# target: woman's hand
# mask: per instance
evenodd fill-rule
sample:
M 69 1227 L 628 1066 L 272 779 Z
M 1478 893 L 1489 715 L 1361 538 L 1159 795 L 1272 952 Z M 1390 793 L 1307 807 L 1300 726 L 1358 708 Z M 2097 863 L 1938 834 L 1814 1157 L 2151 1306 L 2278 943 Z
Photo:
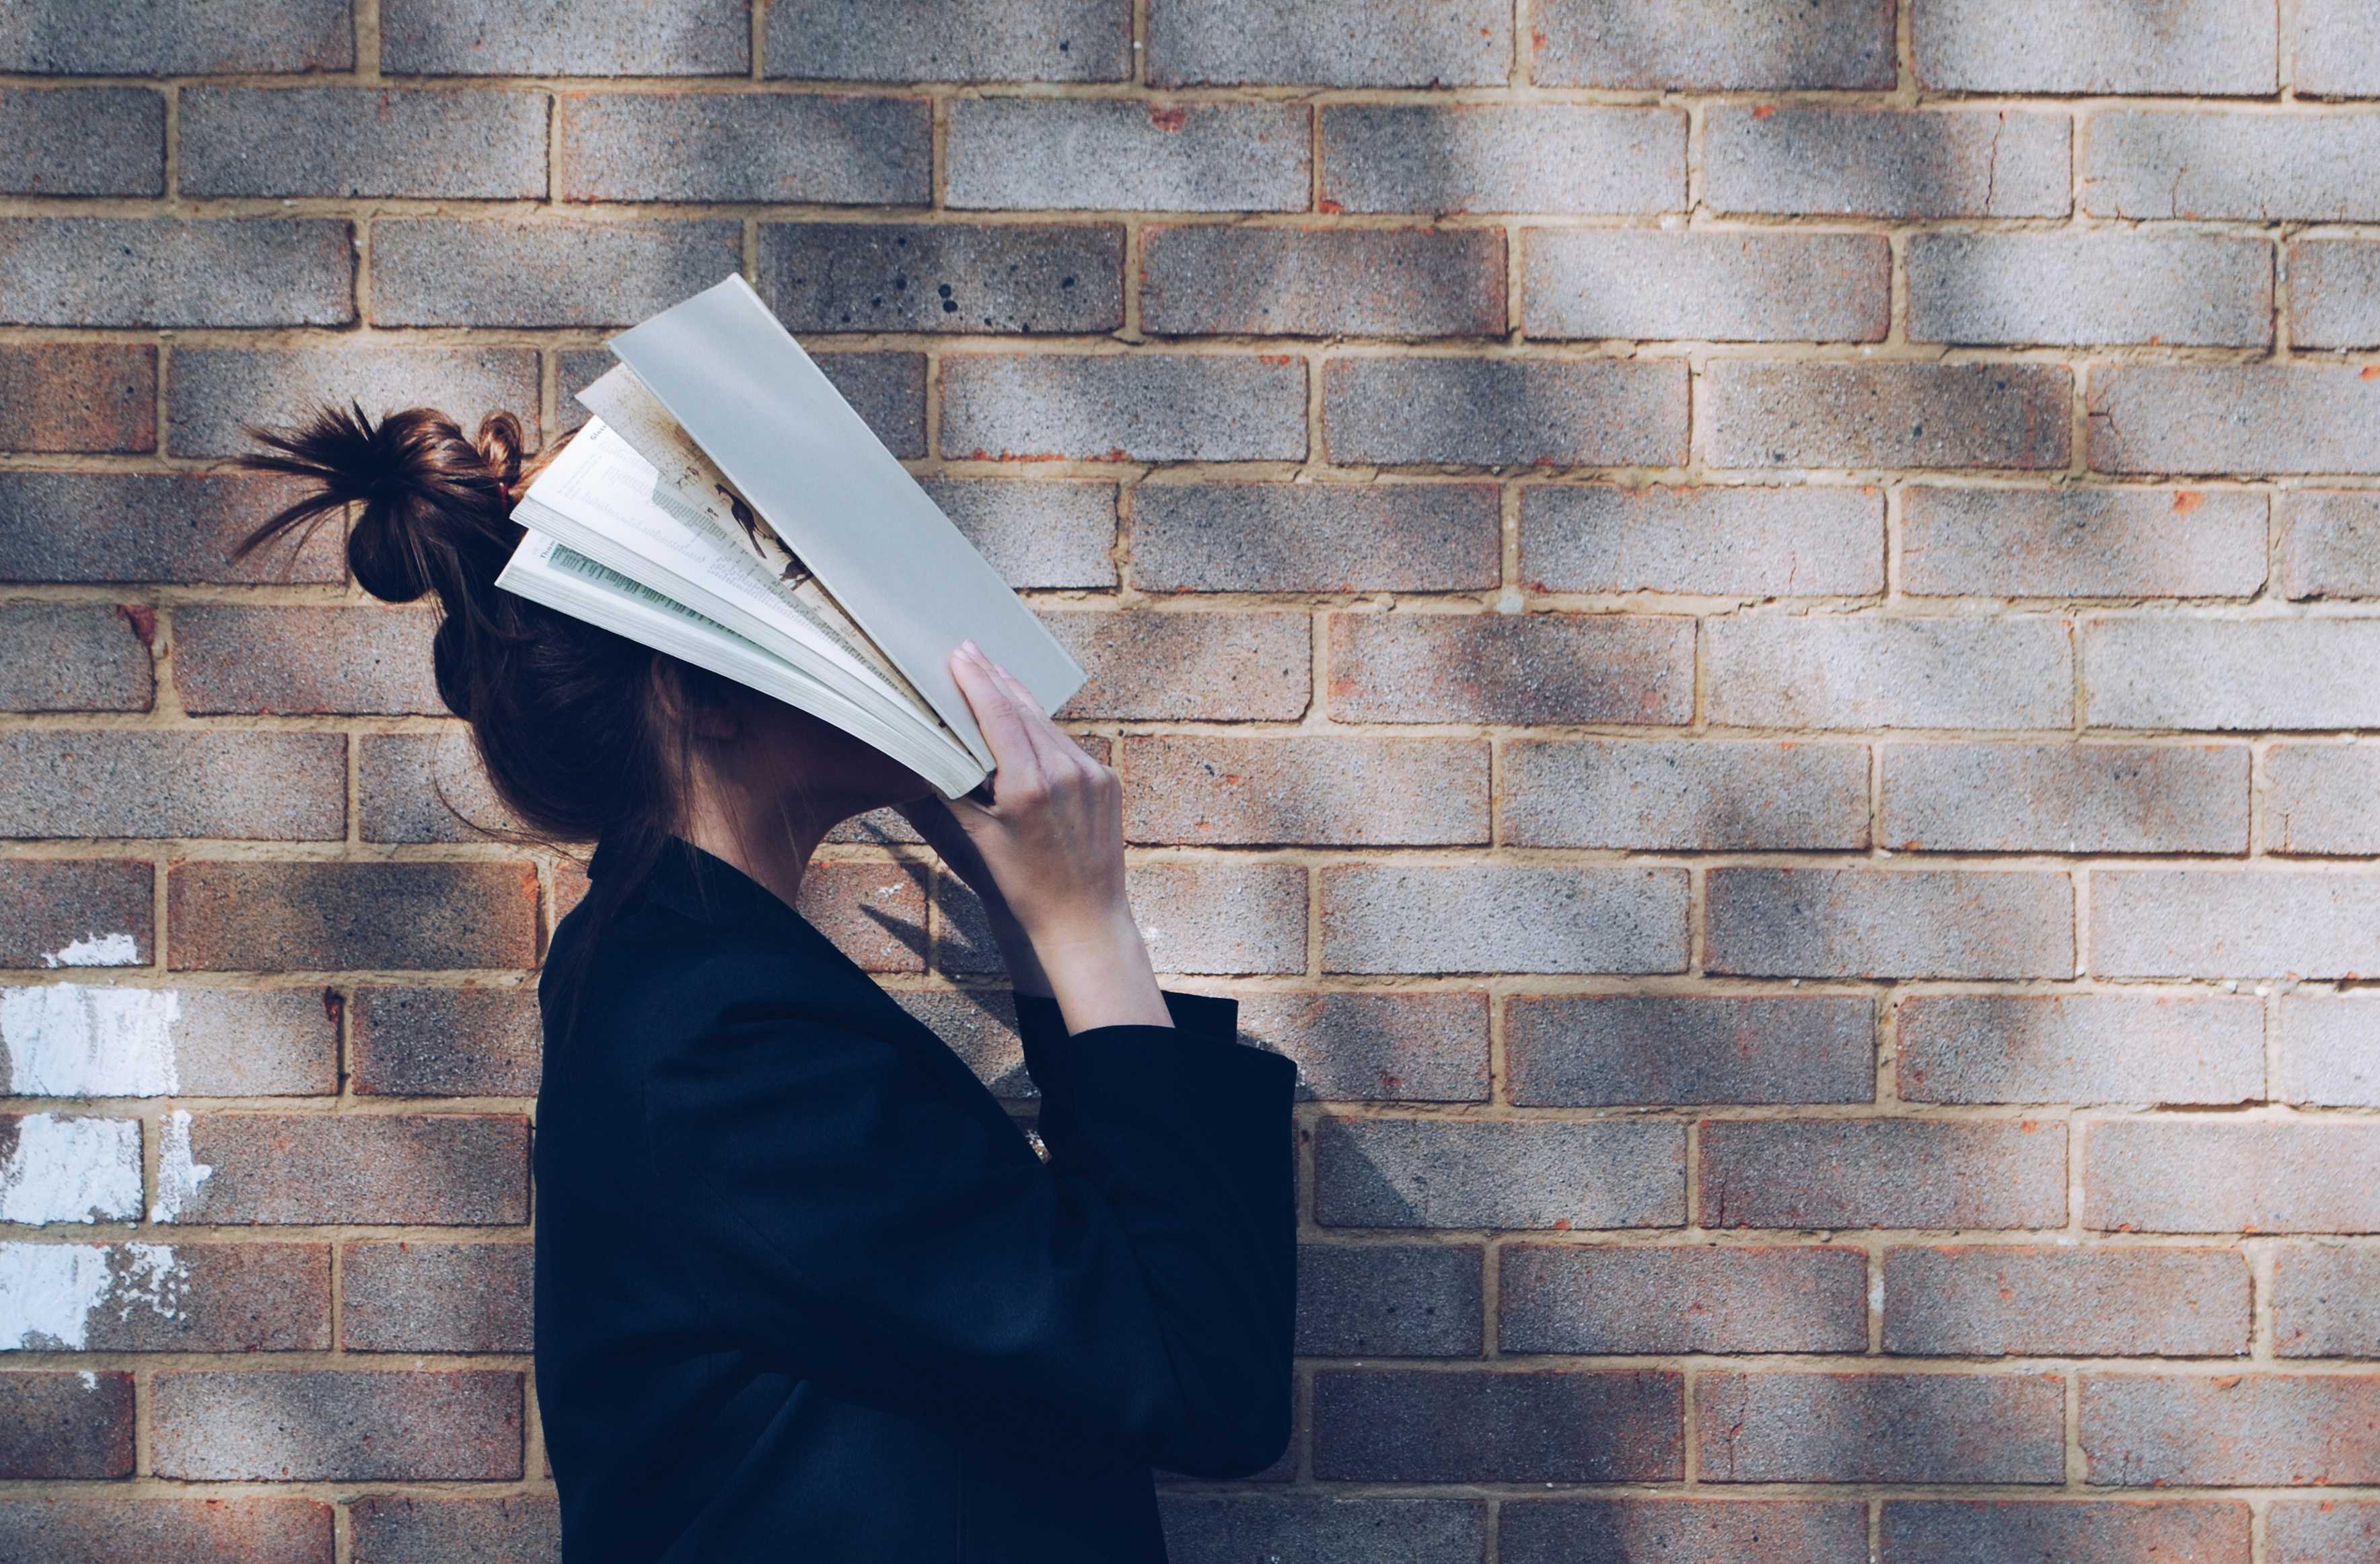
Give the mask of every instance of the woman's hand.
M 952 657 L 951 667 L 995 758 L 991 802 L 929 800 L 904 812 L 981 897 L 1020 992 L 1046 991 L 1055 997 L 1070 1032 L 1123 1024 L 1172 1025 L 1147 950 L 1126 902 L 1120 785 L 1113 771 L 1090 758 L 1044 715 L 1028 691 L 968 641 Z

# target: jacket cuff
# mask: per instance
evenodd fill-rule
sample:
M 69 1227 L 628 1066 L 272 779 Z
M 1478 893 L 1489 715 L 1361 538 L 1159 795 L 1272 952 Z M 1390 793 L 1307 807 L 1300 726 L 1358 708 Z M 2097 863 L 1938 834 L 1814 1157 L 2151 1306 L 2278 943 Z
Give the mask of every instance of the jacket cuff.
M 1236 1037 L 1237 1000 L 1227 997 L 1163 990 L 1162 997 L 1176 1029 L 1219 1040 L 1231 1040 Z M 1020 1037 L 1028 1049 L 1055 1043 L 1067 1036 L 1058 1002 L 1050 997 L 1014 995 Z

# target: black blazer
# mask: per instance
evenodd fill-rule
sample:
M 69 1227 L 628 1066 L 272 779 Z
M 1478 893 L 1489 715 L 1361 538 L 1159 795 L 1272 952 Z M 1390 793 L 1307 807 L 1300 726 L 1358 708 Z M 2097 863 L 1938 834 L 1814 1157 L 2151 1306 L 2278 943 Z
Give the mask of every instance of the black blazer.
M 537 1133 L 536 1382 L 570 1563 L 810 1559 L 846 1564 L 1148 1562 L 1165 1558 L 1149 1468 L 1225 1478 L 1263 1469 L 1287 1443 L 1294 1261 L 1290 1062 L 1234 1042 L 1232 1001 L 1169 994 L 1177 1029 L 1118 1025 L 1067 1037 L 1052 1001 L 1018 999 L 1027 1065 L 1039 1089 L 1047 1162 L 959 1059 L 804 920 L 738 870 L 679 843 L 587 953 L 575 1027 L 550 992 Z M 578 964 L 583 908 L 559 927 L 546 979 Z

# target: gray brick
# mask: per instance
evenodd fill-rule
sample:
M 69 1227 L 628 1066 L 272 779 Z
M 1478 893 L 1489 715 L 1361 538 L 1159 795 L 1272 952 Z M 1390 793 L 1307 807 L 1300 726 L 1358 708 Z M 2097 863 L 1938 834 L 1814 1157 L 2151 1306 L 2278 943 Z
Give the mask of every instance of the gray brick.
M 2096 232 L 2085 234 L 1950 234 L 1916 236 L 1908 248 L 1909 334 L 1912 341 L 1957 344 L 2154 344 L 2174 346 L 2267 346 L 2274 339 L 2274 253 L 2263 239 Z
M 1333 358 L 1324 374 L 1323 433 L 1332 461 L 1345 464 L 1510 466 L 1674 467 L 1684 464 L 1687 453 L 1688 371 L 1684 360 L 1469 359 L 1436 357 Z
M 1365 229 L 1203 225 L 1151 228 L 1143 235 L 1141 325 L 1151 333 L 1385 337 L 1496 337 L 1506 332 L 1504 236 L 1494 230 Z
M 945 479 L 929 480 L 923 486 L 930 497 L 1013 588 L 1111 588 L 1119 579 L 1112 556 L 1117 527 L 1117 485 L 1087 481 L 1021 482 L 1004 479 Z
M 733 220 L 659 221 L 635 224 L 382 218 L 373 224 L 372 321 L 375 325 L 596 326 L 633 323 L 701 291 L 741 268 L 742 223 Z
M 163 94 L 141 88 L 32 89 L 0 88 L 0 193 L 50 196 L 160 196 L 164 194 L 164 105 Z M 5 50 L 8 20 L 0 18 L 0 50 Z
M 157 348 L 148 344 L 37 342 L 0 345 L 0 451 L 89 454 L 151 452 L 156 449 Z
M 1874 0 L 1817 0 L 1790 7 L 1744 5 L 1725 0 L 1694 0 L 1650 8 L 1620 0 L 1538 0 L 1530 12 L 1536 35 L 1532 79 L 1538 85 L 1619 89 L 1788 90 L 1888 90 L 1897 83 L 1892 13 Z
M 2033 618 L 2000 620 L 1789 617 L 1712 620 L 1707 629 L 1708 718 L 1716 725 L 1852 728 L 2067 728 L 2072 721 L 2072 663 L 2068 625 L 2061 620 Z
M 528 1221 L 528 1136 L 527 1120 L 513 1116 L 252 1113 L 196 1114 L 190 1126 L 189 1156 L 214 1170 L 179 1206 L 178 1222 L 216 1225 L 282 1224 L 513 1226 Z
M 1485 992 L 1362 992 L 1248 994 L 1240 998 L 1241 1038 L 1288 1057 L 1299 1066 L 1298 1097 L 1304 1100 L 1483 1102 L 1489 1094 L 1488 1000 Z
M 1025 1068 L 1012 997 L 1001 990 L 968 989 L 961 990 L 900 990 L 893 999 L 951 1047 L 996 1097 L 1012 1100 L 1032 1100 L 1040 1095 Z
M 1340 613 L 1330 617 L 1330 699 L 1333 719 L 1353 721 L 1523 724 L 1603 722 L 1669 725 L 1692 721 L 1694 621 L 1682 617 L 1637 615 L 1446 615 Z
M 2380 96 L 2380 17 L 2357 0 L 2300 0 L 2294 9 L 2295 25 L 2292 40 L 2294 90 L 2300 94 L 2353 98 Z
M 924 206 L 931 200 L 930 105 L 922 101 L 880 97 L 734 93 L 570 92 L 561 96 L 556 193 L 563 200 L 706 201 Z
M 759 293 L 788 330 L 797 333 L 868 332 L 1044 333 L 1106 333 L 1123 327 L 1123 230 L 1120 225 L 801 224 L 763 225 L 759 240 Z
M 1306 969 L 1307 886 L 1304 866 L 1278 862 L 1208 861 L 1134 864 L 1127 872 L 1127 893 L 1158 971 L 1185 975 L 1301 973 Z
M 416 1242 L 346 1244 L 342 1258 L 342 1346 L 350 1351 L 405 1352 L 528 1352 L 531 1348 L 531 1245 L 525 1243 L 457 1243 Z
M 346 740 L 340 734 L 287 733 L 85 731 L 42 729 L 0 733 L 0 836 L 14 838 L 218 838 L 291 841 L 343 840 L 346 828 Z
M 2324 1499 L 2315 1503 L 2275 1504 L 2268 1519 L 2272 1564 L 2355 1564 L 2380 1550 L 2380 1503 Z
M 0 969 L 148 965 L 153 963 L 153 865 L 138 859 L 0 859 Z M 132 943 L 128 960 L 123 944 L 127 939 Z
M 1879 110 L 1804 106 L 1715 105 L 1706 112 L 1706 176 L 1708 203 L 1717 211 L 1732 212 L 1922 218 L 2063 216 L 2070 210 L 2070 120 L 2064 114 L 1993 110 Z
M 1331 1357 L 1476 1357 L 1483 1343 L 1482 1284 L 1483 1250 L 1475 1245 L 1372 1246 L 1301 1244 L 1298 1251 L 1298 1315 L 1295 1350 L 1300 1355 Z
M 537 437 L 540 392 L 540 357 L 532 348 L 337 346 L 285 348 L 192 347 L 176 348 L 168 388 L 168 450 L 179 456 L 228 456 L 258 448 L 244 431 L 248 426 L 290 428 L 319 407 L 358 401 L 373 418 L 413 407 L 431 406 L 450 414 L 468 434 L 488 413 L 504 410 L 520 417 L 533 442 Z
M 1706 966 L 1711 972 L 1749 976 L 1977 979 L 2068 977 L 2074 972 L 2073 884 L 2063 873 L 1939 869 L 1793 869 L 1746 867 L 1713 869 L 1706 879 Z
M 2278 1062 L 2272 1095 L 2283 1101 L 2322 1106 L 2380 1107 L 2380 1017 L 2366 1000 L 2347 996 L 2326 997 L 2294 995 L 2283 998 L 2280 1010 Z
M 2370 1249 L 2345 1249 L 2301 1243 L 2280 1245 L 2274 1274 L 2273 1327 L 2275 1350 L 2280 1356 L 2380 1358 L 2380 1253 Z
M 2080 1376 L 2082 1443 L 2089 1483 L 2103 1486 L 2366 1485 L 2380 1472 L 2380 1445 L 2372 1437 L 2375 1416 L 2380 1416 L 2380 1381 L 2365 1375 L 2083 1375 Z
M 2292 346 L 2319 349 L 2359 349 L 2380 345 L 2380 243 L 2349 239 L 2303 241 L 2289 246 L 2291 320 L 2290 335 Z
M 2192 853 L 2243 854 L 2247 850 L 2250 756 L 2245 746 L 1944 743 L 1885 746 L 1881 839 L 1892 850 L 1908 852 Z
M 2263 1008 L 2252 996 L 2159 1000 L 2114 994 L 2026 995 L 1917 995 L 1900 1003 L 1897 1029 L 1898 1086 L 1904 1101 L 1959 1103 L 2236 1103 L 2262 1098 L 2265 1080 Z
M 227 1243 L 158 1245 L 136 1243 L 120 1245 L 75 1245 L 71 1251 L 79 1293 L 67 1313 L 43 1320 L 73 1330 L 63 1339 L 30 1324 L 43 1314 L 13 1314 L 0 1350 L 126 1352 L 236 1352 L 325 1351 L 330 1347 L 331 1267 L 327 1243 Z M 14 1279 L 35 1284 L 69 1250 L 12 1243 L 0 1247 Z M 12 1541 L 0 1525 L 0 1549 Z M 16 1556 L 37 1558 L 42 1550 L 28 1550 Z
M 2008 93 L 2269 95 L 2278 89 L 2276 7 L 2260 0 L 2150 0 L 2145 4 L 2104 4 L 2097 0 L 1918 0 L 1912 11 L 1915 65 L 1921 85 L 1937 91 Z
M 1320 1564 L 1477 1564 L 1486 1558 L 1486 1505 L 1475 1500 L 1260 1497 L 1161 1493 L 1159 1502 L 1169 1557 L 1179 1564 L 1236 1564 L 1245 1559 L 1296 1558 Z
M 1132 572 L 1135 586 L 1154 592 L 1428 592 L 1491 589 L 1501 580 L 1501 524 L 1499 490 L 1493 483 L 1142 483 L 1133 490 Z
M 523 1381 L 518 1372 L 363 1372 L 314 1369 L 281 1372 L 166 1373 L 155 1381 L 151 1402 L 155 1470 L 160 1476 L 199 1480 L 386 1481 L 407 1479 L 516 1481 L 523 1473 Z
M 2268 852 L 2288 855 L 2369 855 L 2380 854 L 2380 751 L 2369 746 L 2311 742 L 2276 745 L 2265 755 L 2265 845 Z
M 817 354 L 813 361 L 897 458 L 920 460 L 928 455 L 926 433 L 926 365 L 923 354 L 890 352 L 841 352 Z
M 2380 473 L 2380 384 L 2364 379 L 2356 365 L 2100 365 L 2092 369 L 2089 397 L 2090 466 L 2112 473 Z
M 750 68 L 750 19 L 746 0 L 647 0 L 632 7 L 602 4 L 598 0 L 383 0 L 382 10 L 382 67 L 393 75 L 586 76 L 747 75 Z
M 1500 1508 L 1498 1539 L 1501 1564 L 1575 1564 L 1579 1560 L 1658 1559 L 1663 1564 L 1737 1564 L 1760 1558 L 1764 1548 L 1783 1564 L 1859 1564 L 1867 1558 L 1867 1506 L 1860 1501 L 1797 1500 L 1725 1501 L 1699 1497 L 1689 1498 L 1508 1499 Z
M 236 6 L 201 0 L 94 0 L 82 5 L 22 4 L 0 12 L 0 71 L 74 75 L 189 75 L 231 72 L 256 73 L 351 69 L 355 62 L 350 0 L 247 0 Z
M 1868 845 L 1868 753 L 1863 745 L 1789 744 L 1700 739 L 1683 741 L 1586 739 L 1509 741 L 1502 753 L 1502 841 L 1515 846 L 1702 851 L 1863 850 Z
M 1303 85 L 1334 87 L 1444 87 L 1504 85 L 1512 72 L 1512 9 L 1493 0 L 1314 0 L 1299 6 L 1252 7 L 1229 0 L 1164 0 L 1150 10 L 1148 79 L 1153 85 Z
M 250 529 L 300 491 L 298 483 L 278 479 L 233 473 L 51 472 L 22 469 L 0 473 L 0 579 L 22 582 L 149 582 L 338 583 L 345 580 L 344 524 L 334 515 L 299 545 L 282 540 L 237 562 L 231 552 Z
M 552 1497 L 531 1494 L 494 1498 L 367 1495 L 345 1506 L 351 1520 L 354 1564 L 447 1564 L 457 1559 L 487 1564 L 559 1564 L 563 1551 L 558 1502 Z
M 2067 1219 L 2066 1127 L 2053 1122 L 1970 1120 L 1957 1122 L 1871 1119 L 1867 1120 L 1705 1121 L 1701 1132 L 1703 1221 L 1706 1226 L 1837 1231 L 1864 1228 L 2013 1230 L 2058 1227 Z
M 297 715 L 336 713 L 445 714 L 431 676 L 431 641 L 439 616 L 425 608 L 286 607 L 223 603 L 186 606 L 176 611 L 174 667 L 186 709 L 197 716 L 228 713 Z
M 1303 211 L 1309 205 L 1311 144 L 1307 106 L 1289 103 L 1207 103 L 1176 105 L 1132 101 L 1066 101 L 1040 98 L 960 99 L 952 105 L 945 154 L 946 200 L 953 207 L 1039 210 Z
M 2233 491 L 2172 491 L 2069 486 L 2051 490 L 1912 487 L 1902 493 L 1901 575 L 1903 589 L 1916 596 L 2047 597 L 2249 597 L 2263 586 L 2266 574 L 2268 500 L 2264 494 Z
M 28 603 L 0 606 L 0 711 L 149 710 L 153 698 L 154 676 L 144 615 L 151 611 L 121 612 L 96 605 Z
M 2268 1122 L 2162 1118 L 2092 1123 L 2085 1142 L 2083 1225 L 2094 1230 L 2223 1233 L 2367 1233 L 2380 1231 L 2380 1124 L 2368 1120 Z
M 2251 1516 L 2244 1503 L 2204 1501 L 2058 1501 L 2032 1503 L 1998 1500 L 1888 1500 L 1882 1508 L 1883 1564 L 1919 1564 L 1932 1559 L 2058 1560 L 2081 1564 L 2110 1564 L 2154 1558 L 2223 1560 L 2249 1558 Z
M 1534 1230 L 1597 1230 L 1682 1226 L 1685 1217 L 1684 1126 L 1676 1122 L 1613 1121 L 1575 1122 L 1324 1118 L 1315 1128 L 1316 1220 L 1325 1227 Z
M 546 195 L 548 100 L 543 93 L 481 90 L 427 91 L 395 88 L 193 88 L 180 95 L 178 190 L 189 196 L 300 196 L 486 199 L 537 199 Z
M 1672 1373 L 1463 1372 L 1358 1370 L 1319 1372 L 1312 1388 L 1315 1475 L 1326 1481 L 1598 1483 L 1676 1481 L 1684 1469 L 1682 1432 L 1682 1376 Z
M 1322 110 L 1322 211 L 1356 212 L 1436 212 L 1646 213 L 1684 211 L 1686 117 L 1672 108 L 1493 103 L 1455 105 L 1333 105 Z
M 1121 749 L 1126 842 L 1151 844 L 1261 845 L 1486 845 L 1489 838 L 1489 749 L 1486 742 L 1316 736 L 1244 738 L 1189 734 L 1127 735 Z
M 1322 870 L 1320 895 L 1324 971 L 1364 974 L 1509 973 L 1657 973 L 1683 971 L 1686 956 L 1687 875 L 1680 869 L 1607 867 L 1560 867 L 1498 864 L 1451 867 L 1333 866 Z
M 2351 491 L 2328 493 L 2299 491 L 2286 494 L 2279 503 L 2285 526 L 2280 556 L 2280 583 L 2285 594 L 2291 599 L 2380 597 L 2380 494 Z
M 2101 870 L 2093 875 L 2091 965 L 2095 975 L 2131 976 L 2351 978 L 2380 971 L 2380 877 L 2368 873 L 2243 872 L 2211 869 Z
M 1640 489 L 1567 485 L 1530 485 L 1521 491 L 1519 571 L 1532 591 L 1645 592 L 1755 597 L 1858 596 L 1882 593 L 1885 583 L 1883 494 L 1876 488 L 1661 486 Z
M 1052 356 L 956 355 L 943 359 L 941 448 L 946 455 L 979 459 L 1068 458 L 1151 462 L 1303 459 L 1306 454 L 1305 361 L 1143 353 Z
M 1708 460 L 1722 467 L 1978 468 L 2062 469 L 2070 463 L 2072 373 L 2065 366 L 2024 363 L 1868 364 L 1715 360 L 1705 373 Z
M 0 324 L 103 327 L 240 327 L 348 324 L 355 321 L 355 259 L 349 224 L 343 220 L 246 218 L 226 220 L 90 217 L 0 218 Z
M 1308 708 L 1311 685 L 1311 621 L 1303 614 L 1170 614 L 1052 611 L 1042 616 L 1054 636 L 1086 667 L 1089 679 L 1059 714 L 1075 721 L 1296 721 Z
M 772 77 L 891 81 L 1122 81 L 1134 75 L 1129 0 L 887 0 L 857 7 L 832 0 L 777 0 L 769 12 L 765 73 Z
M 1676 233 L 1645 229 L 1532 230 L 1525 234 L 1522 282 L 1525 330 L 1534 338 L 1744 341 L 1881 342 L 1888 327 L 1891 261 L 1888 242 L 1881 236 L 1767 233 Z
M 1875 1098 L 1874 1007 L 1864 996 L 1828 995 L 1694 996 L 1552 995 L 1512 998 L 1506 1006 L 1507 1088 L 1512 1103 L 1535 1107 L 1634 1107 L 1697 1104 L 1855 1103 Z
M 541 1025 L 534 988 L 472 988 L 364 987 L 354 990 L 349 1010 L 353 1090 L 360 1097 L 530 1097 L 540 1085 Z
M 2380 621 L 2306 618 L 2284 621 L 2111 619 L 2090 624 L 2083 637 L 2091 725 L 2106 727 L 2256 731 L 2364 727 L 2380 721 Z
M 2058 1484 L 2065 1481 L 2064 1380 L 2055 1374 L 2023 1375 L 1712 1373 L 1701 1377 L 1695 1429 L 1705 1481 L 1721 1483 L 1805 1482 Z
M 486 842 L 523 829 L 495 795 L 468 735 L 457 728 L 443 732 L 358 735 L 358 829 L 363 841 L 419 843 Z
M 2083 209 L 2093 214 L 2138 220 L 2368 221 L 2380 214 L 2380 118 L 2352 115 L 2129 111 L 2102 112 L 2092 117 L 2082 188 Z
M 1500 1248 L 1499 1352 L 1612 1355 L 1768 1352 L 1862 1352 L 1867 1344 L 1867 1262 L 1864 1251 L 1845 1247 L 1750 1247 L 1702 1245 L 1691 1248 L 1525 1243 Z

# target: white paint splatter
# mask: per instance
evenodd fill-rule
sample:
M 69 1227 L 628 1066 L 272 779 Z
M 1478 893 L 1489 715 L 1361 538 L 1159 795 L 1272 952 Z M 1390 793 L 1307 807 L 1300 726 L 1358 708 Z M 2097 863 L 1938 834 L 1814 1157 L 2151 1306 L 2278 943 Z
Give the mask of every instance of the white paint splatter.
M 18 1121 L 16 1144 L 0 1167 L 0 1220 L 36 1226 L 56 1222 L 137 1221 L 142 1189 L 140 1124 L 138 1121 L 33 1114 Z
M 89 1370 L 79 1371 L 79 1377 L 85 1389 L 91 1392 L 96 1392 L 99 1387 L 96 1373 Z
M 88 1346 L 92 1317 L 112 1306 L 119 1323 L 144 1307 L 163 1319 L 177 1319 L 188 1291 L 188 1271 L 171 1247 L 137 1243 L 115 1245 L 12 1243 L 0 1243 L 0 1351 L 81 1351 Z
M 124 966 L 140 964 L 137 937 L 129 933 L 93 934 L 71 942 L 58 951 L 44 954 L 42 959 L 45 967 Z
M 74 1097 L 140 1097 L 171 1095 L 179 1089 L 172 1030 L 180 1016 L 179 995 L 174 991 L 64 984 L 0 990 L 0 1044 L 8 1057 L 12 1095 Z
M 212 1165 L 194 1163 L 191 1157 L 188 1111 L 175 1109 L 165 1122 L 160 1149 L 158 1200 L 152 1207 L 150 1220 L 164 1224 L 176 1221 L 185 1204 L 195 1198 L 199 1187 L 215 1171 Z

